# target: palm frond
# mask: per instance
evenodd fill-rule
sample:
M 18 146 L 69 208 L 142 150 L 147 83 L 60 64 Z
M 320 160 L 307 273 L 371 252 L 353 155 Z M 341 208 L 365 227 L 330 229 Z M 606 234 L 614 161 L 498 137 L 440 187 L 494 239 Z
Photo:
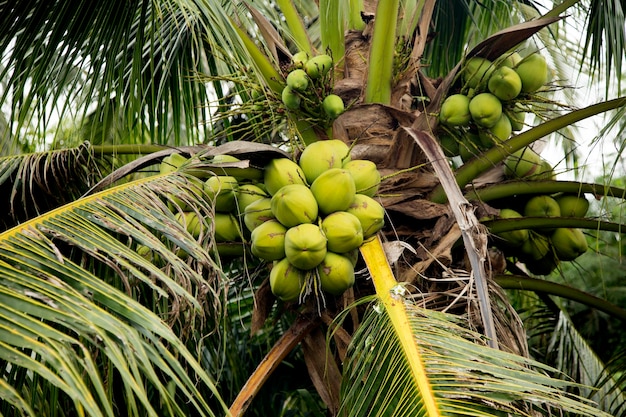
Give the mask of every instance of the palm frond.
M 220 313 L 219 265 L 211 258 L 214 247 L 209 221 L 212 215 L 211 206 L 199 196 L 190 176 L 176 172 L 135 181 L 83 198 L 24 223 L 0 235 L 1 327 L 1 348 L 4 398 L 12 399 L 3 413 L 29 405 L 37 416 L 40 410 L 54 410 L 59 397 L 67 408 L 88 415 L 115 415 L 121 410 L 129 410 L 129 415 L 187 415 L 192 410 L 199 415 L 222 414 L 225 409 L 211 378 L 184 344 L 199 331 L 208 319 L 215 323 Z M 168 206 L 177 199 L 187 202 L 204 220 L 204 233 L 195 241 Z M 139 245 L 147 246 L 159 261 L 146 259 L 135 251 Z M 186 261 L 177 255 L 184 252 L 190 256 Z
M 541 94 L 549 100 L 545 106 L 552 114 L 557 115 L 569 106 L 557 103 L 563 102 L 574 105 L 578 103 L 589 101 L 589 94 L 600 97 L 603 93 L 594 89 L 599 89 L 599 83 L 593 83 L 594 78 L 608 65 L 590 60 L 584 49 L 584 43 L 576 34 L 584 32 L 584 23 L 587 18 L 587 11 L 584 10 L 585 6 L 571 7 L 574 2 L 564 2 L 545 14 L 544 17 L 559 15 L 558 11 L 568 10 L 563 20 L 550 26 L 549 30 L 539 32 L 537 36 L 520 47 L 522 54 L 538 49 L 550 62 L 551 74 L 549 82 L 550 89 Z M 566 167 L 572 170 L 575 176 L 579 174 L 580 154 L 580 147 L 584 145 L 580 140 L 576 140 L 580 133 L 576 124 L 572 124 L 550 135 L 550 139 L 562 150 Z M 528 5 L 521 5 L 526 21 L 542 17 L 539 8 Z M 607 123 L 607 131 L 612 128 L 621 119 L 616 117 L 611 121 Z M 610 98 L 609 92 L 615 95 L 615 89 L 607 90 L 605 97 Z M 541 118 L 536 115 L 534 124 L 541 122 Z M 593 138 L 592 142 L 597 140 L 604 135 L 599 131 L 598 138 Z
M 623 399 L 626 394 L 626 375 L 623 371 L 626 367 L 626 350 L 622 349 L 622 351 L 617 354 L 609 361 L 601 376 L 594 385 L 607 399 L 606 403 L 614 416 L 626 414 L 626 401 Z
M 131 140 L 142 142 L 146 133 L 154 143 L 179 144 L 187 134 L 189 142 L 198 141 L 202 132 L 198 128 L 204 120 L 210 120 L 210 112 L 206 105 L 210 100 L 209 91 L 197 74 L 229 74 L 236 68 L 244 68 L 243 48 L 229 21 L 233 11 L 233 3 L 174 0 L 165 2 L 145 1 L 96 1 L 72 6 L 62 1 L 48 2 L 44 5 L 22 0 L 0 5 L 0 38 L 5 66 L 0 78 L 7 81 L 6 88 L 0 92 L 4 104 L 15 117 L 10 121 L 13 131 L 21 135 L 30 127 L 42 137 L 47 135 L 47 129 L 54 127 L 56 117 L 90 120 L 96 123 L 118 117 L 127 131 L 139 132 Z M 220 101 L 222 84 L 216 83 L 213 89 Z M 96 108 L 95 117 L 86 117 Z
M 547 415 L 556 409 L 568 411 L 580 415 L 596 416 L 603 415 L 587 401 L 565 393 L 565 388 L 574 384 L 545 375 L 556 371 L 544 365 L 523 357 L 488 348 L 482 336 L 461 327 L 458 317 L 420 308 L 398 294 L 398 302 L 404 303 L 408 316 L 406 332 L 411 333 L 423 359 L 427 378 L 435 394 L 435 401 L 441 414 L 481 416 L 504 415 Z M 344 369 L 340 416 L 387 416 L 424 415 L 423 398 L 407 365 L 406 351 L 400 345 L 398 333 L 382 305 L 375 302 L 370 306 L 363 322 L 353 339 Z
M 584 415 L 599 415 L 591 402 L 569 394 L 567 390 L 575 385 L 572 381 L 547 376 L 558 371 L 526 357 L 486 347 L 488 341 L 480 334 L 468 328 L 466 318 L 419 307 L 402 283 L 395 282 L 381 246 L 375 238 L 363 245 L 360 249 L 376 288 L 376 296 L 365 315 L 364 320 L 354 334 L 344 367 L 340 416 L 382 415 L 474 415 L 546 415 L 557 410 Z
M 608 412 L 612 415 L 619 415 L 625 411 L 624 407 L 626 403 L 626 394 L 619 386 L 615 377 L 608 373 L 606 366 L 600 359 L 578 331 L 566 313 L 560 312 L 548 350 L 556 353 L 556 367 L 572 376 L 581 384 L 580 395 L 598 403 L 601 410 Z M 603 382 L 599 389 L 595 388 L 599 381 Z
M 558 302 L 552 296 L 540 292 L 534 293 L 511 292 L 512 303 L 521 313 L 529 332 L 529 342 L 533 357 L 552 366 L 564 375 L 568 375 L 581 385 L 575 388 L 577 394 L 595 401 L 599 409 L 616 416 L 623 415 L 626 402 L 624 395 L 623 357 L 618 354 L 612 356 L 611 360 L 606 363 L 598 356 L 598 352 L 606 356 L 607 352 L 599 352 L 589 343 L 594 341 L 585 339 L 581 325 L 574 322 L 567 311 L 567 303 Z
M 475 2 L 466 0 L 460 1 L 450 0 L 436 1 L 432 22 L 434 26 L 432 30 L 433 38 L 424 57 L 426 70 L 431 77 L 444 76 L 462 59 L 465 52 L 490 35 L 503 28 L 522 21 L 520 14 L 515 8 L 515 2 L 506 2 L 499 0 L 494 0 Z
M 97 182 L 106 171 L 103 161 L 95 156 L 89 142 L 77 147 L 54 151 L 22 154 L 0 158 L 0 193 L 8 198 L 2 199 L 0 209 L 3 214 L 0 218 L 1 228 L 5 230 L 17 224 L 69 202 L 78 198 Z
M 620 0 L 601 1 L 595 0 L 590 2 L 588 8 L 582 5 L 587 16 L 585 31 L 585 41 L 582 54 L 590 58 L 590 66 L 592 74 L 599 68 L 604 68 L 604 74 L 606 81 L 614 78 L 619 91 L 621 84 L 622 65 L 626 46 L 626 29 L 623 24 L 617 23 L 625 20 L 626 1 Z M 606 93 L 608 94 L 611 88 L 611 82 L 606 83 Z

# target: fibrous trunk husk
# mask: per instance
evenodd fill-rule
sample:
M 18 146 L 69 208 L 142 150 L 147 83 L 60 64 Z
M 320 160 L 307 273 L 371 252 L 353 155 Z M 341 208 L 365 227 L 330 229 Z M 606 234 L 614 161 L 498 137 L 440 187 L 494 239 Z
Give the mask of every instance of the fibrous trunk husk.
M 437 121 L 434 117 L 453 82 L 460 64 L 443 79 L 430 79 L 420 71 L 418 59 L 410 60 L 410 65 L 403 70 L 392 93 L 393 100 L 391 106 L 363 103 L 362 99 L 367 77 L 367 61 L 372 21 L 364 32 L 350 31 L 346 36 L 346 58 L 344 64 L 344 79 L 337 81 L 335 91 L 350 103 L 347 111 L 336 120 L 333 126 L 333 135 L 351 145 L 353 159 L 368 159 L 374 161 L 383 175 L 378 197 L 386 209 L 391 225 L 386 234 L 388 240 L 401 240 L 414 248 L 413 252 L 406 251 L 394 265 L 397 279 L 417 286 L 419 292 L 427 294 L 424 305 L 465 315 L 468 319 L 468 327 L 484 330 L 484 325 L 470 281 L 465 279 L 476 265 L 470 265 L 468 256 L 460 242 L 463 231 L 459 229 L 458 216 L 451 211 L 449 204 L 436 204 L 428 200 L 428 195 L 439 183 L 439 178 L 432 168 L 431 162 L 414 139 L 404 129 L 409 126 L 415 131 L 435 137 Z M 488 309 L 494 306 L 495 338 L 500 339 L 502 349 L 526 355 L 528 349 L 517 317 L 507 309 L 495 308 L 495 304 L 502 305 L 504 298 L 496 296 L 496 301 L 490 299 Z M 467 54 L 493 59 L 551 22 L 527 23 L 497 34 L 481 43 Z M 491 279 L 491 267 L 500 270 L 502 264 L 501 254 L 487 250 L 487 235 L 485 229 L 472 230 L 483 268 L 489 293 L 500 294 L 500 289 Z M 427 38 L 416 37 L 412 39 L 415 50 L 412 57 L 420 58 Z M 406 96 L 418 91 L 428 99 L 421 103 L 404 100 Z M 468 206 L 464 213 L 472 218 L 475 209 L 482 213 L 490 208 Z M 483 177 L 481 181 L 489 181 L 500 176 L 497 169 Z M 429 28 L 420 22 L 421 33 L 426 34 Z

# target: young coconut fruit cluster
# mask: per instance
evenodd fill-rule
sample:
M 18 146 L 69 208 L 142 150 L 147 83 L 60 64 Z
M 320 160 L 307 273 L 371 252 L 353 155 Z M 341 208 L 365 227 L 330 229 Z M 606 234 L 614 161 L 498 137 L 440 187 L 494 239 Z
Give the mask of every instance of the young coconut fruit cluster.
M 246 205 L 255 200 L 267 195 L 264 190 L 252 183 L 244 183 L 240 184 L 240 180 L 233 176 L 223 175 L 213 175 L 204 181 L 199 178 L 191 184 L 198 198 L 204 198 L 214 209 L 215 213 L 210 223 L 216 242 L 228 242 L 241 241 L 242 233 L 238 219 L 238 214 Z M 190 209 L 189 205 L 175 196 L 170 196 L 169 206 L 178 220 L 194 238 L 198 238 L 202 232 L 206 233 L 204 219 L 199 219 L 197 213 Z M 161 160 L 160 173 L 167 173 L 178 169 L 188 159 L 179 154 L 173 154 Z M 232 155 L 217 155 L 210 161 L 215 164 L 240 161 Z
M 439 120 L 441 127 L 440 140 L 445 153 L 450 157 L 460 155 L 464 162 L 482 151 L 508 139 L 514 131 L 520 131 L 524 126 L 525 114 L 526 109 L 520 105 L 520 99 L 529 102 L 529 97 L 548 81 L 548 70 L 545 58 L 538 51 L 523 58 L 516 52 L 508 53 L 493 61 L 480 57 L 472 57 L 467 60 L 461 72 L 463 83 L 457 92 L 448 96 L 443 102 L 439 114 Z
M 310 58 L 306 52 L 300 51 L 293 56 L 291 69 L 286 78 L 286 85 L 282 91 L 282 102 L 289 111 L 299 112 L 307 117 L 323 121 L 322 125 L 327 124 L 342 114 L 345 108 L 343 100 L 337 95 L 330 93 L 330 80 L 333 61 L 329 55 L 321 54 Z
M 333 295 L 340 295 L 354 284 L 354 269 L 358 256 L 358 249 L 365 240 L 379 231 L 384 226 L 384 209 L 373 197 L 378 189 L 381 178 L 375 164 L 366 160 L 351 160 L 348 146 L 340 140 L 325 140 L 312 143 L 303 150 L 298 163 L 286 158 L 274 159 L 265 167 L 264 184 L 270 196 L 255 202 L 245 208 L 244 222 L 251 233 L 251 252 L 256 256 L 273 263 L 270 275 L 271 290 L 279 298 L 285 301 L 295 301 L 306 292 L 307 282 L 318 282 L 322 290 Z
M 505 254 L 516 257 L 525 264 L 529 271 L 538 275 L 545 275 L 550 273 L 559 265 L 560 261 L 572 261 L 587 251 L 588 245 L 583 232 L 576 228 L 555 228 L 547 227 L 535 230 L 521 229 L 497 233 L 494 237 L 494 243 L 503 250 Z M 585 217 L 589 207 L 589 201 L 583 196 L 568 194 L 560 194 L 555 196 L 543 195 L 535 195 L 526 202 L 522 213 L 510 208 L 504 208 L 500 210 L 499 219 L 513 219 L 525 217 Z

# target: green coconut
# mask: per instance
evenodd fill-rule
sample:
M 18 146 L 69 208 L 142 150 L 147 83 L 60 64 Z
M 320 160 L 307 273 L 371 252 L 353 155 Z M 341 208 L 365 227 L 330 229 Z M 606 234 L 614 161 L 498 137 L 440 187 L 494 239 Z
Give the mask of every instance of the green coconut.
M 198 238 L 203 228 L 202 223 L 195 212 L 178 212 L 175 216 L 177 221 L 186 228 L 187 232 L 191 234 L 194 238 Z
M 482 93 L 475 96 L 470 100 L 469 107 L 470 113 L 473 120 L 476 124 L 482 127 L 489 128 L 493 127 L 500 119 L 502 114 L 502 105 L 499 99 L 491 93 Z
M 556 198 L 561 210 L 561 216 L 566 217 L 585 217 L 589 208 L 590 204 L 588 200 L 583 196 L 579 196 L 575 194 L 565 194 Z
M 471 115 L 469 109 L 470 100 L 468 96 L 461 94 L 454 94 L 446 98 L 442 104 L 439 115 L 439 122 L 448 126 L 467 126 L 471 119 Z
M 515 152 L 507 157 L 504 162 L 504 173 L 507 178 L 528 178 L 538 174 L 541 171 L 542 157 L 529 147 L 525 147 Z
M 327 74 L 332 67 L 333 63 L 332 58 L 328 55 L 322 54 L 311 58 L 304 64 L 304 68 L 306 72 L 310 78 L 315 79 L 322 77 Z
M 211 176 L 204 182 L 204 191 L 209 199 L 214 205 L 215 210 L 221 212 L 230 212 L 235 210 L 237 200 L 238 180 L 232 176 Z
M 540 234 L 530 232 L 529 239 L 524 242 L 520 248 L 521 250 L 522 257 L 526 263 L 533 261 L 537 261 L 543 258 L 548 254 L 551 249 L 550 241 L 547 237 Z
M 335 119 L 344 112 L 345 108 L 343 100 L 337 95 L 333 94 L 329 94 L 323 99 L 322 104 L 322 108 L 327 116 L 331 119 Z
M 343 169 L 349 171 L 353 177 L 357 193 L 363 194 L 372 197 L 378 192 L 381 180 L 381 176 L 375 163 L 369 160 L 353 160 L 343 164 Z
M 512 100 L 520 94 L 522 87 L 522 82 L 520 77 L 515 70 L 506 66 L 502 66 L 494 71 L 488 81 L 488 87 L 489 91 L 501 100 L 506 101 Z
M 287 158 L 277 158 L 272 160 L 264 167 L 264 184 L 265 188 L 270 195 L 274 195 L 279 189 L 286 185 L 293 184 L 306 184 L 305 174 L 298 164 Z
M 245 212 L 245 208 L 255 201 L 265 198 L 269 197 L 268 195 L 262 188 L 255 184 L 243 184 L 238 187 L 236 195 L 238 213 L 242 214 Z
M 356 194 L 352 203 L 345 211 L 352 214 L 358 218 L 361 224 L 364 239 L 371 237 L 384 227 L 385 221 L 384 223 L 385 210 L 377 201 L 372 198 L 362 194 Z
M 296 301 L 298 298 L 304 285 L 306 276 L 304 272 L 295 267 L 285 258 L 279 261 L 275 262 L 270 272 L 269 282 L 272 293 L 278 298 L 283 301 L 288 302 Z
M 173 153 L 163 158 L 159 166 L 159 170 L 160 174 L 166 174 L 177 170 L 189 159 L 178 153 Z
M 338 211 L 346 210 L 350 206 L 354 199 L 356 192 L 356 187 L 354 179 L 351 173 L 347 170 L 340 168 L 332 168 L 319 175 L 311 185 L 310 190 L 317 201 L 320 211 L 324 214 L 329 214 Z
M 261 224 L 252 231 L 250 240 L 251 244 L 251 250 L 252 254 L 262 259 L 270 261 L 279 260 L 285 257 L 285 235 L 287 231 L 286 227 L 276 220 L 270 220 Z
M 244 211 L 244 223 L 247 229 L 251 232 L 261 224 L 269 220 L 276 219 L 271 208 L 271 198 L 268 197 L 260 199 L 249 204 Z
M 291 184 L 283 187 L 271 198 L 271 206 L 272 212 L 278 221 L 287 227 L 295 226 L 304 223 L 312 223 L 316 221 L 318 217 L 318 203 L 311 189 L 304 185 L 300 184 Z
M 323 290 L 328 293 L 337 296 L 341 294 L 354 285 L 355 279 L 354 268 L 351 259 L 345 256 L 331 252 L 327 252 L 323 260 L 317 267 L 318 275 L 320 279 L 320 283 Z
M 350 161 L 350 149 L 344 142 L 335 139 L 333 140 L 322 140 L 309 144 L 303 151 L 299 160 L 299 165 L 308 183 L 312 184 L 315 179 L 324 172 L 333 168 L 342 168 L 343 164 Z
M 288 74 L 286 80 L 287 85 L 293 90 L 303 92 L 308 88 L 309 84 L 309 78 L 305 71 L 301 69 L 295 69 Z
M 472 57 L 466 61 L 464 66 L 462 69 L 463 79 L 468 87 L 474 89 L 487 82 L 495 68 L 492 62 L 487 59 L 479 57 Z
M 580 229 L 574 228 L 557 228 L 550 237 L 555 253 L 559 260 L 564 261 L 570 261 L 574 260 L 587 251 L 588 245 L 585 235 Z
M 512 128 L 510 120 L 507 115 L 503 113 L 498 121 L 495 125 L 488 129 L 483 129 L 479 131 L 479 137 L 482 145 L 487 148 L 491 148 L 494 144 L 506 141 L 510 137 L 512 132 Z
M 287 109 L 292 110 L 299 110 L 301 102 L 301 98 L 293 88 L 288 85 L 283 88 L 281 95 L 281 98 L 283 103 Z
M 229 213 L 215 213 L 213 221 L 214 229 L 214 234 L 216 242 L 226 242 L 237 241 L 241 239 L 242 235 L 240 227 L 236 217 Z
M 541 87 L 547 83 L 548 77 L 548 69 L 546 59 L 539 53 L 533 53 L 522 60 L 515 68 L 515 70 L 521 79 L 522 85 L 522 92 L 527 93 L 532 93 L 536 91 Z
M 360 247 L 363 242 L 363 232 L 361 224 L 358 218 L 352 214 L 344 211 L 339 211 L 329 215 L 322 220 L 321 227 L 327 239 L 328 250 L 337 253 L 345 253 L 351 251 Z
M 526 229 L 519 229 L 503 232 L 497 233 L 496 236 L 503 240 L 507 246 L 515 247 L 519 247 L 523 245 L 529 238 L 529 231 Z M 512 209 L 505 208 L 500 210 L 499 218 L 504 219 L 518 219 L 523 217 L 520 213 Z
M 524 215 L 527 217 L 561 217 L 560 207 L 557 201 L 553 198 L 547 195 L 538 195 L 531 198 L 526 204 L 524 208 Z
M 293 64 L 295 68 L 303 68 L 307 61 L 308 61 L 309 57 L 308 53 L 305 51 L 299 51 L 292 56 L 292 64 Z
M 299 224 L 301 225 L 289 228 L 285 235 L 285 254 L 290 263 L 296 267 L 303 270 L 309 270 L 318 266 L 327 254 L 327 239 L 319 227 L 313 224 Z

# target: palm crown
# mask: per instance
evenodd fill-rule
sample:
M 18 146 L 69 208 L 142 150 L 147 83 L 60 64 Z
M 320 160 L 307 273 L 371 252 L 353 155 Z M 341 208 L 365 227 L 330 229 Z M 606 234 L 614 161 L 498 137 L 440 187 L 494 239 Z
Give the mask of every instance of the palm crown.
M 5 188 L 3 232 L 0 236 L 2 415 L 297 415 L 547 415 L 556 411 L 570 415 L 622 415 L 626 401 L 618 353 L 603 358 L 581 334 L 566 307 L 554 295 L 584 303 L 618 320 L 626 320 L 626 312 L 618 305 L 550 279 L 573 271 L 550 230 L 592 230 L 596 243 L 624 225 L 588 215 L 504 217 L 502 213 L 539 195 L 590 194 L 623 199 L 623 187 L 554 179 L 550 173 L 536 181 L 515 171 L 524 159 L 509 156 L 558 131 L 565 135 L 575 122 L 622 107 L 626 99 L 608 94 L 619 84 L 625 35 L 619 1 L 566 2 L 544 14 L 535 2 L 349 1 L 230 3 L 189 1 L 21 2 L 1 5 L 3 129 L 0 187 Z M 260 259 L 238 199 L 225 211 L 217 200 L 226 183 L 210 186 L 215 178 L 234 178 L 235 189 L 262 184 L 272 160 L 297 159 L 308 145 L 331 139 L 348 144 L 351 159 L 373 161 L 382 179 L 368 198 L 385 208 L 385 218 L 364 237 L 352 282 L 338 289 L 324 284 L 321 273 L 300 276 L 309 283 L 288 294 L 277 290 L 271 261 Z M 514 53 L 546 57 L 550 68 L 563 68 L 558 48 L 572 48 L 593 77 L 619 78 L 607 84 L 605 101 L 578 109 L 559 102 L 568 98 L 567 81 L 557 77 L 495 101 L 504 103 L 504 112 L 533 112 L 534 121 L 522 118 L 521 132 L 498 139 L 475 117 L 455 123 L 456 109 L 444 118 L 444 102 L 455 93 L 463 103 L 487 89 L 486 80 L 470 86 L 469 67 L 473 57 L 497 66 Z M 584 26 L 584 42 L 573 46 L 560 38 L 568 20 L 558 17 L 566 12 Z M 539 243 L 523 254 L 513 240 L 521 235 L 524 242 L 545 242 L 550 251 L 535 256 Z M 299 51 L 306 61 L 323 58 L 309 68 L 294 58 Z M 536 298 L 504 289 L 532 290 Z M 576 19 L 580 8 L 588 11 L 586 19 Z

